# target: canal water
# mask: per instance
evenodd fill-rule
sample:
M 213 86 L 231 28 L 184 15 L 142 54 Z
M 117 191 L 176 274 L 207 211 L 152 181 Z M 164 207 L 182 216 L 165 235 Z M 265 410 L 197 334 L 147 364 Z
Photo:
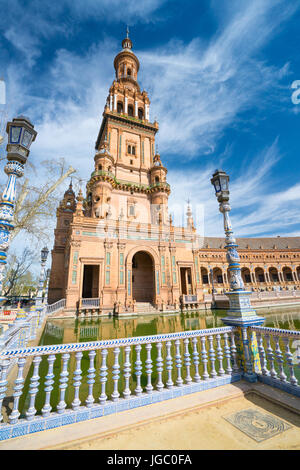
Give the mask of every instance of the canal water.
M 52 319 L 48 320 L 41 338 L 40 345 L 86 342 L 101 340 L 151 335 L 219 327 L 224 325 L 221 320 L 226 315 L 226 311 L 208 311 L 179 314 L 168 314 L 136 316 L 119 318 L 113 317 L 76 319 L 78 318 Z M 257 313 L 265 318 L 264 326 L 294 330 L 300 330 L 300 307 L 291 309 L 262 310 Z M 40 384 L 35 406 L 39 415 L 45 399 L 44 385 L 48 369 L 47 357 L 42 355 L 42 360 L 39 368 Z M 59 381 L 62 363 L 61 355 L 58 354 L 54 363 L 54 383 L 50 402 L 54 411 L 59 401 Z M 82 382 L 80 388 L 80 398 L 83 405 L 88 395 L 87 375 L 90 364 L 88 352 L 84 352 L 81 363 L 82 373 Z M 68 384 L 65 399 L 69 408 L 74 398 L 73 376 L 75 368 L 75 356 L 72 352 L 68 366 Z M 100 378 L 101 356 L 100 351 L 97 351 L 94 364 L 95 370 L 94 396 L 97 403 L 100 394 L 101 386 Z M 107 359 L 108 372 L 106 393 L 109 399 L 113 389 L 113 384 L 111 371 L 114 362 L 113 351 L 109 348 Z M 32 365 L 24 385 L 24 392 L 20 401 L 20 410 L 24 413 L 28 407 L 30 379 L 33 371 Z M 133 346 L 130 358 L 132 371 L 130 387 L 133 394 L 137 383 L 134 366 L 137 355 Z M 121 393 L 124 389 L 123 367 L 124 361 L 124 348 L 120 348 L 119 362 L 120 368 L 119 392 Z M 157 381 L 156 361 L 157 357 L 157 350 L 154 344 L 152 350 L 153 371 L 152 376 L 152 384 L 154 388 Z M 175 347 L 173 343 L 171 352 L 173 359 L 173 378 L 174 384 L 176 379 L 176 369 L 174 361 L 175 355 Z M 143 365 L 141 384 L 144 388 L 147 383 L 147 376 Z M 144 366 L 146 358 L 146 352 L 144 344 L 141 351 L 141 360 Z M 164 344 L 162 351 L 164 363 L 166 358 L 166 349 Z M 167 372 L 163 371 L 163 383 L 167 381 Z M 290 344 L 292 354 L 297 346 Z M 191 365 L 191 375 L 193 376 L 195 366 Z M 185 369 L 183 364 L 182 374 L 185 378 Z M 300 379 L 299 368 L 295 375 Z M 204 372 L 200 363 L 199 373 Z M 227 366 L 224 358 L 223 369 Z M 217 372 L 219 365 L 217 360 L 216 365 Z

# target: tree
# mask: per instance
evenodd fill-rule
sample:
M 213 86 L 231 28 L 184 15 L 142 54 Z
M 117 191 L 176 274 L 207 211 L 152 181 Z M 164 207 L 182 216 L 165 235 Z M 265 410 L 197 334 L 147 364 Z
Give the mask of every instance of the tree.
M 48 238 L 49 218 L 55 215 L 56 211 L 61 195 L 57 190 L 64 180 L 77 171 L 71 166 L 67 167 L 64 159 L 49 161 L 45 161 L 41 163 L 42 168 L 47 171 L 47 178 L 41 186 L 30 185 L 28 176 L 25 180 L 18 181 L 17 196 L 14 212 L 14 223 L 15 227 L 11 234 L 11 241 L 17 236 L 22 229 L 39 240 Z M 32 167 L 33 172 L 36 173 L 36 169 Z
M 27 291 L 35 289 L 38 287 L 38 281 L 34 278 L 33 274 L 28 270 L 34 262 L 37 261 L 37 253 L 36 253 L 25 247 L 21 255 L 16 255 L 15 253 L 11 253 L 8 258 L 4 277 L 3 282 L 3 288 L 4 296 L 19 295 L 24 295 L 27 285 Z

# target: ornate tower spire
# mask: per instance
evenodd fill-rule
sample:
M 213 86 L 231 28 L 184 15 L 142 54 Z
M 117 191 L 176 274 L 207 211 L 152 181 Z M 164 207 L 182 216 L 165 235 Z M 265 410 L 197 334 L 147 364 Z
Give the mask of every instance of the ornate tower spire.
M 187 218 L 187 227 L 191 230 L 195 229 L 194 228 L 194 224 L 192 210 L 190 206 L 190 201 L 188 198 L 187 203 L 187 214 L 186 212 Z

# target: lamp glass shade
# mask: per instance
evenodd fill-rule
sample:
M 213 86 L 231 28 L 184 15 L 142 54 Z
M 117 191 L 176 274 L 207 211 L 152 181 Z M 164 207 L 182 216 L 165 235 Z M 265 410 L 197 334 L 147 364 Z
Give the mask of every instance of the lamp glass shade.
M 221 191 L 221 187 L 219 178 L 217 179 L 215 179 L 213 183 L 215 188 L 215 192 L 217 193 Z
M 49 251 L 47 247 L 44 247 L 41 251 L 41 258 L 42 262 L 46 261 L 47 259 L 47 258 Z
M 220 178 L 220 182 L 221 190 L 223 191 L 227 191 L 228 189 L 228 185 L 229 179 L 228 175 L 221 175 Z
M 21 130 L 22 132 L 22 127 L 18 126 L 11 126 L 10 130 L 9 139 L 9 143 L 14 144 L 18 144 L 20 140 Z
M 32 135 L 31 133 L 26 130 L 25 129 L 22 140 L 22 145 L 27 148 L 29 148 L 31 143 Z

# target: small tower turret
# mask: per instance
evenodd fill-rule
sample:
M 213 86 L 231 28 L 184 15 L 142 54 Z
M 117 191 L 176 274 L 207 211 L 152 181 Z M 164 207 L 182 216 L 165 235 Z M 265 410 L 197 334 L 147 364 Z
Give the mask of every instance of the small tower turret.
M 114 181 L 114 159 L 108 150 L 108 143 L 106 137 L 100 147 L 100 150 L 96 152 L 94 159 L 95 163 L 95 170 L 92 174 L 88 186 L 88 203 L 91 209 L 91 217 L 106 218 L 111 199 L 112 185 Z
M 186 211 L 187 219 L 187 227 L 189 230 L 193 230 L 195 229 L 194 224 L 193 216 L 192 211 L 190 206 L 190 202 L 188 199 L 187 204 L 187 213 Z
M 150 170 L 150 182 L 152 194 L 151 199 L 151 204 L 157 209 L 151 212 L 155 213 L 154 214 L 158 212 L 160 215 L 160 219 L 161 223 L 166 224 L 168 221 L 168 198 L 170 191 L 169 185 L 166 180 L 167 169 L 163 166 L 158 151 L 153 160 L 153 165 Z M 157 219 L 154 215 L 153 223 L 157 223 Z

